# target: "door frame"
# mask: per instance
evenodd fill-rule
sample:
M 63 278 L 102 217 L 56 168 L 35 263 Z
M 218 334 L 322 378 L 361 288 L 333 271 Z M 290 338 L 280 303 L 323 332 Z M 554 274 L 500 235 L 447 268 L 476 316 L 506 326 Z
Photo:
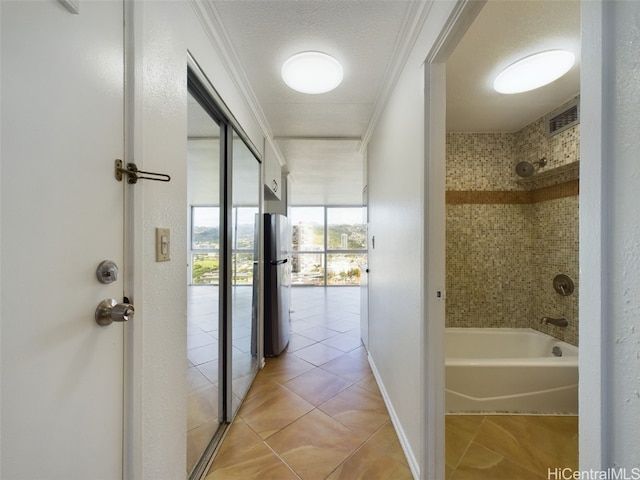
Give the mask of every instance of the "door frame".
M 425 117 L 424 140 L 425 169 L 423 206 L 425 231 L 423 278 L 424 282 L 424 306 L 422 375 L 424 379 L 422 396 L 423 412 L 423 440 L 420 479 L 445 478 L 445 443 L 444 360 L 446 251 L 445 235 L 446 217 L 445 190 L 446 158 L 446 62 L 484 5 L 486 0 L 459 0 L 454 8 L 439 36 L 426 57 L 424 68 Z
M 602 237 L 608 229 L 603 213 L 605 189 L 603 185 L 604 159 L 604 144 L 603 133 L 610 128 L 603 119 L 606 85 L 604 67 L 605 51 L 604 44 L 607 34 L 604 24 L 605 16 L 604 12 L 605 4 L 602 0 L 581 1 L 581 69 L 580 88 L 581 130 L 579 218 L 579 255 L 580 283 L 579 312 L 589 312 L 589 316 L 580 313 L 579 370 L 579 470 L 603 470 L 607 465 L 606 450 L 611 441 L 607 436 L 606 413 L 609 409 L 605 397 L 610 386 L 605 378 L 612 373 L 607 371 L 606 332 L 608 328 L 604 314 L 608 298 L 603 288 L 608 281 L 604 258 L 607 240 Z
M 580 87 L 583 124 L 581 126 L 581 187 L 579 221 L 580 239 L 589 239 L 588 246 L 581 240 L 579 262 L 581 277 L 579 311 L 593 313 L 587 321 L 581 322 L 579 369 L 589 375 L 579 375 L 579 445 L 581 470 L 602 470 L 605 465 L 604 457 L 606 440 L 604 397 L 588 393 L 606 391 L 604 351 L 601 333 L 606 330 L 602 313 L 605 302 L 602 286 L 606 281 L 603 265 L 603 223 L 602 208 L 603 188 L 601 180 L 603 169 L 603 76 L 603 31 L 604 5 L 602 0 L 581 1 L 581 44 L 582 58 Z M 424 196 L 425 228 L 425 316 L 423 342 L 423 419 L 422 479 L 444 478 L 444 355 L 443 351 L 445 314 L 443 302 L 437 300 L 438 287 L 444 286 L 444 217 L 446 206 L 444 200 L 446 89 L 446 61 L 486 1 L 460 0 L 425 62 L 425 192 Z

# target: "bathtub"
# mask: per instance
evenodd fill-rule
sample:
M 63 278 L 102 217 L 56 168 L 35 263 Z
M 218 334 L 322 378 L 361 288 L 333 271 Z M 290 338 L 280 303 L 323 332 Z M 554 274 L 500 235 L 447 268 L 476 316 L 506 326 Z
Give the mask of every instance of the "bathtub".
M 561 414 L 578 414 L 578 348 L 532 329 L 506 328 L 446 328 L 445 333 L 445 406 L 447 412 L 495 412 Z M 552 354 L 553 347 L 558 347 L 563 354 L 559 357 Z

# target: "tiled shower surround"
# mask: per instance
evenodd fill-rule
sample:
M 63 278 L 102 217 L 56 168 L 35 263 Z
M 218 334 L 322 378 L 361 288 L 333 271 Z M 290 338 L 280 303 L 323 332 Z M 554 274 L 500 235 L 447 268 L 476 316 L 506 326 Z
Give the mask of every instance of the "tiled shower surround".
M 578 344 L 578 194 L 579 124 L 551 137 L 546 137 L 544 117 L 515 133 L 447 133 L 447 278 L 446 325 L 450 327 L 530 327 L 544 332 L 574 345 Z M 547 164 L 532 177 L 522 179 L 515 173 L 515 165 L 522 160 L 533 162 L 542 158 L 547 158 Z M 576 287 L 572 296 L 564 297 L 553 290 L 553 277 L 560 273 L 568 274 L 574 279 Z M 569 321 L 568 329 L 540 324 L 542 316 L 558 317 L 565 316 Z

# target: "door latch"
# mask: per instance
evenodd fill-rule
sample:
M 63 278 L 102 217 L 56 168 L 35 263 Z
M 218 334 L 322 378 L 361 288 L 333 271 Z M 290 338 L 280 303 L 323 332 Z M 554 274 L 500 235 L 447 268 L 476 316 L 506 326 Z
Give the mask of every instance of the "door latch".
M 123 161 L 119 159 L 115 159 L 115 177 L 117 181 L 122 181 L 123 175 L 127 175 L 127 182 L 130 184 L 136 184 L 138 180 L 150 180 L 164 182 L 168 182 L 172 179 L 169 175 L 165 174 L 142 171 L 138 169 L 135 163 L 127 163 L 127 167 L 123 169 Z

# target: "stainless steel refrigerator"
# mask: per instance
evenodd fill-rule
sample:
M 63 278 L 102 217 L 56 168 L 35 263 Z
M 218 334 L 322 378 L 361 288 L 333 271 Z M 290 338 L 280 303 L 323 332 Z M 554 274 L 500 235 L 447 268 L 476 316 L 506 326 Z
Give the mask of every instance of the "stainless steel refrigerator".
M 291 262 L 290 258 L 291 238 L 291 231 L 287 217 L 279 214 L 264 214 L 264 233 L 265 243 L 264 247 L 265 261 L 264 300 L 264 356 L 278 356 L 285 348 L 289 341 L 290 304 L 291 286 Z

